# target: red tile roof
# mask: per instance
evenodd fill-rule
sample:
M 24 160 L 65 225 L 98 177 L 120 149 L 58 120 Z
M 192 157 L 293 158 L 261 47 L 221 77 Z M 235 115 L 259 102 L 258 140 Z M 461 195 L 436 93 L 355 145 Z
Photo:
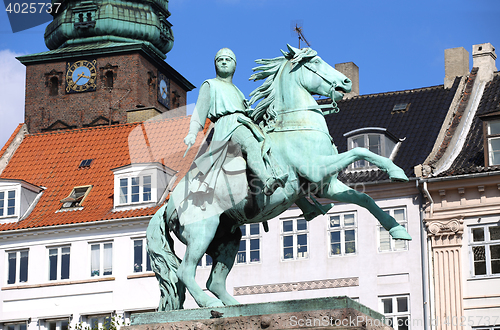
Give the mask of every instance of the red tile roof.
M 183 139 L 189 129 L 189 116 L 170 119 L 154 120 L 148 122 L 68 130 L 28 135 L 24 139 L 0 177 L 4 179 L 20 179 L 38 186 L 47 187 L 34 209 L 28 217 L 16 223 L 0 224 L 0 231 L 89 222 L 103 220 L 147 216 L 154 214 L 158 207 L 153 207 L 124 211 L 113 212 L 114 177 L 112 169 L 133 163 L 162 162 L 168 167 L 177 171 L 178 178 L 183 177 L 190 167 L 203 139 L 203 133 L 199 132 L 197 142 L 190 150 L 186 157 L 182 158 L 186 148 Z M 55 212 L 61 208 L 61 199 L 68 197 L 75 186 L 93 185 L 92 189 L 82 204 L 83 210 Z M 89 168 L 78 168 L 83 159 L 94 159 Z M 205 132 L 209 127 L 207 122 Z

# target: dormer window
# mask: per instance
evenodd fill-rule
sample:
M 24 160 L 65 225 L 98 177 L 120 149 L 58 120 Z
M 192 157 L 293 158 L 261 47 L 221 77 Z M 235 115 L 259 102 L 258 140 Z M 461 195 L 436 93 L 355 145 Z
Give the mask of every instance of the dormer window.
M 7 179 L 0 179 L 0 223 L 5 223 L 16 222 L 23 216 L 27 215 L 32 208 L 32 204 L 38 200 L 37 196 L 42 192 L 43 188 L 38 187 L 21 180 Z
M 347 138 L 348 150 L 358 147 L 366 148 L 376 154 L 393 159 L 402 140 L 398 139 L 383 128 L 371 127 L 367 128 L 357 129 L 344 134 Z M 351 165 L 351 169 L 361 169 L 374 168 L 375 166 L 364 160 L 359 160 Z
M 500 165 L 500 119 L 496 120 L 485 122 L 485 133 L 486 137 L 485 142 L 485 151 L 486 149 L 485 159 L 488 166 Z
M 164 193 L 170 183 L 176 172 L 169 168 L 159 163 L 143 163 L 141 164 L 132 164 L 113 170 L 115 178 L 114 203 L 116 210 L 155 206 L 165 196 Z

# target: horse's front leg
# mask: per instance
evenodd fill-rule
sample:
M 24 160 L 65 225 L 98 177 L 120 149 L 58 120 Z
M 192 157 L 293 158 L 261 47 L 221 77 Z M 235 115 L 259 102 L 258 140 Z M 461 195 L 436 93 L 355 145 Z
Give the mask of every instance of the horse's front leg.
M 357 147 L 343 153 L 339 154 L 325 156 L 319 155 L 310 157 L 311 161 L 298 166 L 298 170 L 301 175 L 310 181 L 318 183 L 323 182 L 324 178 L 337 174 L 354 162 L 360 160 L 366 160 L 375 165 L 385 172 L 387 172 L 392 181 L 408 182 L 408 178 L 402 169 L 394 164 L 390 159 L 376 154 L 365 148 L 361 148 Z
M 394 218 L 380 208 L 370 196 L 364 193 L 361 193 L 347 186 L 335 178 L 332 178 L 329 184 L 323 190 L 318 193 L 319 197 L 327 198 L 341 202 L 356 204 L 365 208 L 374 215 L 383 227 L 388 230 L 391 236 L 396 239 L 407 240 L 411 240 L 412 238 L 407 232 L 405 228 L 398 224 Z
M 186 243 L 186 252 L 182 261 L 177 271 L 177 276 L 184 284 L 197 303 L 201 307 L 215 307 L 224 305 L 219 299 L 208 296 L 199 286 L 195 280 L 196 268 L 199 261 L 203 256 L 214 237 L 219 224 L 219 216 L 213 216 L 213 217 L 195 222 L 185 226 L 181 234 L 182 238 Z

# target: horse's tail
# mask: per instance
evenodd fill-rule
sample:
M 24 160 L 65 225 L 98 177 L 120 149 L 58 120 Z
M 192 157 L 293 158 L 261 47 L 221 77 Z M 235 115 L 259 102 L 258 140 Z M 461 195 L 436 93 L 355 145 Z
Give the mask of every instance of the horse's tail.
M 164 311 L 182 309 L 185 298 L 186 286 L 178 279 L 176 272 L 182 260 L 175 255 L 174 247 L 174 243 L 165 222 L 173 215 L 173 207 L 172 203 L 167 203 L 158 210 L 151 219 L 147 231 L 147 249 L 150 257 L 152 268 L 159 283 L 161 294 L 158 311 Z

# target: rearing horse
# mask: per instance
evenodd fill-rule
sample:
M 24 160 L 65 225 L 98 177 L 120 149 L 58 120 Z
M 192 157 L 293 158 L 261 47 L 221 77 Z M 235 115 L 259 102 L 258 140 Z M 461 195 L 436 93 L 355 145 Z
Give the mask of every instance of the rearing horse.
M 275 163 L 288 172 L 288 180 L 283 188 L 279 188 L 269 197 L 262 193 L 262 184 L 246 172 L 243 158 L 229 155 L 218 177 L 214 192 L 207 195 L 192 194 L 189 189 L 190 183 L 201 175 L 196 168 L 188 172 L 172 192 L 168 203 L 158 210 L 151 220 L 147 230 L 148 247 L 153 269 L 160 284 L 161 296 L 159 310 L 182 309 L 186 287 L 200 307 L 209 307 L 239 304 L 226 290 L 226 279 L 232 267 L 239 248 L 241 233 L 239 228 L 242 224 L 264 222 L 278 216 L 296 202 L 303 210 L 312 207 L 302 198 L 310 194 L 342 202 L 354 203 L 368 209 L 389 232 L 396 239 L 412 240 L 406 230 L 389 215 L 378 207 L 371 197 L 350 188 L 337 179 L 338 173 L 357 160 L 366 160 L 388 173 L 393 181 L 408 181 L 404 172 L 391 161 L 364 148 L 355 148 L 339 155 L 332 141 L 322 111 L 311 94 L 318 94 L 332 98 L 334 110 L 343 93 L 351 91 L 351 81 L 326 63 L 311 48 L 299 49 L 288 46 L 288 52 L 283 52 L 283 57 L 256 61 L 260 66 L 254 69 L 255 73 L 250 79 L 257 80 L 266 79 L 262 85 L 251 93 L 251 103 L 261 100 L 253 111 L 252 116 L 267 133 L 265 143 L 270 145 Z M 208 296 L 195 281 L 196 265 L 206 252 L 213 260 L 211 273 L 206 286 L 217 298 Z M 174 233 L 182 243 L 186 244 L 186 253 L 182 261 L 175 255 L 170 230 Z

